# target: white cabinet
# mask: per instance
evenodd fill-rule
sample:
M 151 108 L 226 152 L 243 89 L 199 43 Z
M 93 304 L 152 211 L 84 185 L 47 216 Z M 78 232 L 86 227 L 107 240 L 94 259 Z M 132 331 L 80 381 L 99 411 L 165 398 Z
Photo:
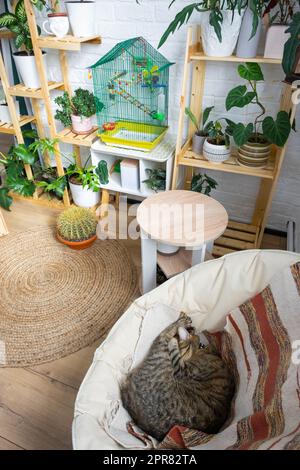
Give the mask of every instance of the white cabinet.
M 173 160 L 175 148 L 175 139 L 171 137 L 166 136 L 164 140 L 151 152 L 146 153 L 141 151 L 110 146 L 106 145 L 97 140 L 91 147 L 91 156 L 92 164 L 96 167 L 101 160 L 106 160 L 109 176 L 109 183 L 105 185 L 101 185 L 101 187 L 111 191 L 130 195 L 132 199 L 139 199 L 147 197 L 155 193 L 153 190 L 149 189 L 144 182 L 148 177 L 146 170 L 160 168 L 166 170 L 166 190 L 171 189 L 171 182 L 173 167 Z M 122 183 L 120 172 L 112 171 L 117 162 L 127 160 L 138 160 L 138 179 L 139 183 L 137 188 L 132 185 L 126 187 Z

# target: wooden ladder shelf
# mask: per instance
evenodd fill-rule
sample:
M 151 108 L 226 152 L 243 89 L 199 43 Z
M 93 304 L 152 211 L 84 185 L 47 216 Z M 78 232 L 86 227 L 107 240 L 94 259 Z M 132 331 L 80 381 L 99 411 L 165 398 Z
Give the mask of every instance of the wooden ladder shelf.
M 14 134 L 19 144 L 24 142 L 21 127 L 31 122 L 35 122 L 39 137 L 44 138 L 45 134 L 41 116 L 39 100 L 44 102 L 49 128 L 50 138 L 58 141 L 55 145 L 55 159 L 58 176 L 64 176 L 64 171 L 60 151 L 59 142 L 72 144 L 77 163 L 81 165 L 80 147 L 90 147 L 97 137 L 97 127 L 88 135 L 79 135 L 74 133 L 69 129 L 57 132 L 50 92 L 54 90 L 67 91 L 71 97 L 71 89 L 68 74 L 68 64 L 66 51 L 80 51 L 83 44 L 101 44 L 101 39 L 98 35 L 85 38 L 79 38 L 69 35 L 61 39 L 50 36 L 39 36 L 34 10 L 31 0 L 24 0 L 25 8 L 37 66 L 41 87 L 33 89 L 20 84 L 11 86 L 8 81 L 3 60 L 0 53 L 0 76 L 7 102 L 12 122 L 8 123 L 0 122 L 0 133 Z M 43 57 L 42 48 L 57 49 L 59 53 L 60 64 L 62 73 L 62 82 L 48 81 Z M 31 98 L 34 116 L 17 116 L 14 100 L 15 96 Z M 44 194 L 36 192 L 34 196 L 35 201 L 44 205 L 57 206 L 57 207 L 70 206 L 70 197 L 67 189 L 64 190 L 63 205 L 59 200 L 56 205 L 54 200 L 49 202 Z M 12 39 L 13 35 L 8 31 L 1 31 L 0 39 Z M 30 165 L 25 165 L 27 179 L 33 179 L 32 171 Z M 57 0 L 51 0 L 52 8 L 59 12 Z M 44 155 L 45 166 L 50 166 L 50 155 Z M 18 199 L 23 197 L 13 194 L 12 196 Z
M 190 189 L 193 173 L 196 168 L 207 170 L 212 170 L 261 178 L 260 186 L 251 223 L 247 224 L 231 221 L 222 237 L 215 241 L 213 255 L 220 256 L 235 251 L 260 247 L 267 219 L 285 155 L 287 147 L 279 148 L 273 146 L 271 158 L 265 168 L 255 168 L 240 166 L 234 154 L 225 162 L 218 165 L 207 160 L 203 156 L 195 154 L 191 149 L 192 138 L 194 130 L 190 122 L 186 143 L 182 144 L 183 140 L 185 109 L 188 104 L 187 99 L 188 87 L 190 79 L 190 67 L 192 71 L 192 81 L 189 106 L 199 123 L 202 111 L 202 103 L 204 92 L 206 61 L 229 62 L 237 63 L 246 62 L 256 62 L 262 64 L 281 64 L 281 60 L 264 58 L 260 56 L 252 59 L 241 59 L 234 56 L 221 58 L 205 56 L 201 43 L 201 32 L 200 27 L 188 27 L 188 30 L 184 66 L 176 149 L 173 174 L 172 189 L 176 189 L 178 185 L 178 171 L 181 166 L 184 170 L 185 188 Z M 295 91 L 290 84 L 283 83 L 280 109 L 289 112 L 293 123 L 296 111 L 296 104 L 293 104 L 292 95 Z M 192 39 L 196 34 L 196 40 Z

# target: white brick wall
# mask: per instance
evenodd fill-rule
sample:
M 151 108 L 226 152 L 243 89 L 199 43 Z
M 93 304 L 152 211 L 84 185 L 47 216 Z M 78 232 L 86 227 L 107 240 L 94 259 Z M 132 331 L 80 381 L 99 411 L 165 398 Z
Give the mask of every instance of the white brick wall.
M 191 2 L 178 0 L 172 8 L 168 10 L 169 1 L 155 0 L 141 0 L 141 5 L 136 4 L 135 0 L 97 0 L 97 28 L 103 39 L 103 44 L 98 46 L 83 46 L 82 53 L 69 53 L 70 78 L 71 84 L 74 89 L 79 86 L 92 87 L 92 83 L 88 80 L 86 67 L 92 64 L 113 47 L 116 42 L 132 37 L 141 35 L 156 47 L 162 34 L 175 14 L 184 5 Z M 278 187 L 274 199 L 268 223 L 269 227 L 284 230 L 288 217 L 300 217 L 300 133 L 290 136 L 286 159 L 284 163 Z M 232 217 L 246 222 L 250 221 L 258 188 L 259 182 L 257 178 L 245 177 L 217 172 L 212 173 L 219 183 L 218 190 L 214 192 L 214 197 L 222 201 Z M 239 82 L 235 64 L 219 63 L 208 63 L 206 76 L 204 105 L 215 105 L 215 117 L 224 115 L 224 99 L 228 91 Z M 177 62 L 171 71 L 170 96 L 170 124 L 172 131 L 177 132 L 177 121 L 181 88 L 182 70 L 186 38 L 186 26 L 171 36 L 160 51 L 171 61 Z M 269 113 L 275 114 L 277 110 L 283 74 L 280 65 L 263 66 L 266 83 L 259 85 L 261 95 Z M 60 79 L 60 74 L 57 59 L 57 53 L 49 51 L 48 58 L 49 70 L 51 79 Z M 244 120 L 254 110 L 249 108 L 238 111 L 236 108 L 230 115 L 236 119 Z M 192 19 L 194 23 L 199 22 L 200 15 L 195 15 Z M 300 122 L 300 111 L 298 111 L 298 122 Z

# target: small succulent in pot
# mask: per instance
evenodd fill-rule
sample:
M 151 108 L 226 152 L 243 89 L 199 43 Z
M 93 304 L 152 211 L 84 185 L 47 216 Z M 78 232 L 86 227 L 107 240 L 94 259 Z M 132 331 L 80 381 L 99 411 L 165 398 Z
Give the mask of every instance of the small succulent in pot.
M 197 119 L 193 113 L 190 108 L 186 107 L 185 109 L 185 113 L 189 118 L 192 123 L 195 127 L 196 131 L 193 137 L 192 145 L 192 149 L 195 153 L 200 155 L 202 154 L 203 146 L 205 139 L 209 134 L 209 132 L 213 125 L 213 121 L 209 121 L 207 124 L 207 121 L 211 112 L 214 106 L 206 108 L 203 112 L 202 121 L 202 126 L 199 124 Z
M 243 166 L 261 167 L 265 166 L 268 160 L 271 150 L 271 143 L 279 147 L 283 147 L 288 139 L 291 129 L 290 117 L 286 111 L 279 111 L 275 119 L 270 116 L 265 116 L 266 110 L 258 95 L 257 86 L 257 82 L 265 80 L 260 66 L 256 63 L 247 63 L 238 67 L 238 72 L 241 78 L 245 79 L 248 83 L 248 87 L 245 85 L 239 85 L 231 90 L 228 94 L 226 100 L 226 110 L 228 111 L 235 107 L 242 108 L 250 104 L 254 104 L 258 106 L 259 110 L 254 122 L 246 124 L 240 123 L 236 123 L 228 119 L 226 119 L 228 125 L 226 130 L 228 134 L 232 136 L 238 148 L 238 162 Z
M 78 207 L 71 207 L 60 214 L 57 220 L 57 236 L 58 240 L 75 250 L 82 250 L 92 245 L 96 239 L 97 218 L 93 212 L 89 209 Z
M 231 151 L 230 146 L 230 139 L 229 135 L 227 131 L 227 126 L 225 129 L 221 122 L 223 118 L 212 123 L 208 133 L 208 136 L 205 140 L 203 147 L 203 154 L 206 159 L 214 163 L 218 164 L 223 162 L 227 160 L 230 156 Z

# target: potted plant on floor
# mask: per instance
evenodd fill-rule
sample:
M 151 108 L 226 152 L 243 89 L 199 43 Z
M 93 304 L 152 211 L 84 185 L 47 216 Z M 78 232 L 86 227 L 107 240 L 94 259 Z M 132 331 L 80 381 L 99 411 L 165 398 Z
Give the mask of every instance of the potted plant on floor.
M 291 128 L 290 119 L 288 113 L 284 111 L 279 111 L 275 120 L 270 116 L 264 117 L 266 110 L 259 98 L 257 90 L 257 82 L 265 80 L 260 67 L 257 63 L 247 63 L 244 65 L 239 65 L 238 70 L 239 76 L 248 82 L 248 87 L 245 85 L 240 85 L 231 90 L 228 94 L 226 100 L 226 110 L 228 111 L 235 107 L 242 108 L 250 104 L 258 105 L 259 111 L 253 123 L 244 124 L 242 123 L 235 123 L 227 118 L 227 133 L 233 136 L 234 141 L 238 147 L 238 162 L 242 165 L 254 167 L 264 167 L 268 160 L 271 149 L 271 143 L 279 147 L 283 147 L 287 141 Z
M 95 167 L 88 164 L 90 156 L 83 167 L 80 167 L 76 162 L 71 164 L 66 171 L 66 175 L 68 175 L 69 183 L 70 188 L 73 200 L 76 205 L 85 208 L 89 208 L 94 206 L 99 203 L 100 199 L 100 186 L 99 177 L 95 171 Z
M 284 50 L 284 46 L 289 37 L 287 30 L 289 24 L 292 20 L 295 13 L 296 8 L 300 6 L 300 0 L 271 0 L 266 9 L 266 13 L 265 17 L 267 17 L 269 25 L 268 26 L 265 45 L 264 56 L 266 58 L 282 59 Z
M 71 207 L 60 214 L 57 220 L 57 237 L 60 242 L 75 250 L 80 250 L 85 249 L 92 245 L 97 238 L 96 233 L 97 223 L 97 219 L 94 213 L 88 209 L 77 207 Z
M 55 102 L 59 107 L 55 114 L 55 119 L 60 120 L 65 127 L 73 126 L 72 127 L 73 132 L 77 134 L 88 134 L 93 130 L 92 117 L 96 112 L 96 98 L 91 91 L 79 88 L 74 91 L 74 96 L 70 98 L 67 92 L 64 92 L 63 95 L 55 98 Z
M 210 113 L 214 106 L 206 108 L 203 112 L 202 126 L 199 125 L 197 120 L 190 108 L 186 107 L 185 112 L 196 129 L 196 131 L 192 139 L 192 149 L 196 154 L 201 155 L 203 150 L 203 146 L 205 139 L 209 134 L 213 122 L 211 121 L 207 123 Z
M 219 164 L 227 160 L 230 156 L 231 151 L 230 146 L 230 139 L 229 135 L 227 131 L 227 126 L 225 129 L 221 122 L 223 118 L 214 122 L 213 122 L 210 128 L 208 137 L 205 139 L 203 147 L 203 154 L 206 159 L 216 164 Z
M 82 1 L 69 1 L 65 2 L 68 13 L 71 26 L 73 33 L 74 37 L 88 37 L 96 35 L 96 6 L 94 1 L 80 0 Z
M 4 12 L 0 16 L 0 29 L 6 28 L 16 35 L 14 40 L 16 48 L 20 50 L 23 45 L 24 49 L 13 53 L 15 63 L 21 78 L 25 86 L 29 88 L 37 88 L 41 87 L 36 64 L 27 18 L 23 0 L 19 0 L 15 8 L 15 13 Z M 43 59 L 46 60 L 46 54 L 43 50 Z
M 221 0 L 204 0 L 192 3 L 184 7 L 175 17 L 163 35 L 158 46 L 160 47 L 164 44 L 168 37 L 183 25 L 188 22 L 194 12 L 200 13 L 202 44 L 205 55 L 221 57 L 232 55 L 237 41 L 242 19 L 243 11 L 247 4 L 247 0 L 229 0 L 225 2 Z M 176 1 L 174 0 L 171 5 Z M 256 21 L 254 27 L 256 26 Z

